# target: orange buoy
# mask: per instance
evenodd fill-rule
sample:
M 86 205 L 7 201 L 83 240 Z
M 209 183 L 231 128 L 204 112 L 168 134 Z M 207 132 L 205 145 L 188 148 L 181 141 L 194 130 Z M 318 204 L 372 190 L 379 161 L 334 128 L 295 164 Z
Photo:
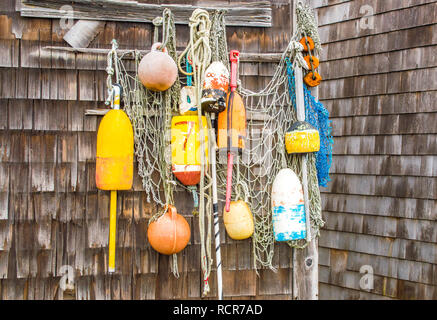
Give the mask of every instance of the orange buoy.
M 150 52 L 143 57 L 138 68 L 138 76 L 142 84 L 148 89 L 154 91 L 164 91 L 171 87 L 177 79 L 178 71 L 175 61 L 169 56 L 166 49 L 164 48 L 160 50 L 157 48 L 162 44 L 158 42 L 153 44 Z
M 313 55 L 311 56 L 308 55 L 304 57 L 304 59 L 306 62 L 309 70 L 311 70 L 311 61 L 312 63 L 313 69 L 314 69 L 318 68 L 319 64 L 319 59 Z
M 228 92 L 226 102 L 227 108 L 218 115 L 218 138 L 217 140 L 218 148 L 224 150 L 229 150 L 232 152 L 237 153 L 245 148 L 246 128 L 246 113 L 243 101 L 240 95 L 235 92 Z
M 304 51 L 309 52 L 307 51 L 311 50 L 312 50 L 316 47 L 315 46 L 313 39 L 310 37 L 303 37 L 300 41 L 300 42 L 303 46 L 304 47 Z M 308 41 L 309 46 L 309 50 L 308 49 L 307 43 Z
M 149 242 L 156 251 L 162 254 L 169 255 L 177 253 L 183 250 L 187 245 L 190 239 L 191 233 L 189 224 L 183 216 L 177 213 L 176 208 L 172 205 L 168 205 L 168 209 L 166 213 L 155 221 L 151 222 L 148 228 L 147 234 Z
M 246 136 L 246 113 L 241 96 L 236 92 L 237 84 L 237 74 L 239 55 L 239 51 L 235 50 L 230 50 L 230 56 L 231 68 L 230 91 L 227 95 L 226 104 L 226 108 L 223 112 L 219 113 L 218 120 L 218 137 L 217 142 L 219 150 L 223 150 L 227 151 L 228 156 L 227 177 L 225 210 L 229 212 L 231 193 L 233 157 L 244 149 Z
M 320 85 L 322 78 L 319 73 L 315 72 L 310 72 L 304 77 L 304 81 L 308 86 L 313 87 Z

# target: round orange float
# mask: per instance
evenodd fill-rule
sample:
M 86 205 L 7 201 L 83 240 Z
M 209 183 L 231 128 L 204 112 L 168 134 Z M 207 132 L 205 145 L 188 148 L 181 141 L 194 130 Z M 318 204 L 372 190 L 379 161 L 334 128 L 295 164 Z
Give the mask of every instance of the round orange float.
M 319 64 L 319 59 L 316 57 L 312 55 L 310 56 L 308 55 L 304 57 L 304 59 L 306 62 L 309 69 L 310 71 L 311 69 L 311 61 L 312 63 L 313 69 L 314 69 L 318 68 Z
M 304 81 L 308 86 L 313 87 L 320 85 L 322 78 L 319 73 L 315 72 L 310 72 L 304 77 Z
M 306 37 L 306 41 L 304 36 L 300 41 L 300 42 L 303 46 L 304 47 L 304 51 L 309 52 L 307 51 L 312 50 L 316 47 L 315 46 L 313 39 L 310 37 Z M 308 41 L 309 46 L 309 50 L 308 48 L 307 43 Z
M 177 213 L 176 208 L 172 205 L 168 205 L 168 209 L 166 213 L 155 221 L 154 221 L 149 225 L 147 233 L 149 242 L 156 251 L 162 254 L 169 255 L 177 253 L 183 250 L 187 245 L 190 239 L 191 233 L 189 224 L 183 216 Z

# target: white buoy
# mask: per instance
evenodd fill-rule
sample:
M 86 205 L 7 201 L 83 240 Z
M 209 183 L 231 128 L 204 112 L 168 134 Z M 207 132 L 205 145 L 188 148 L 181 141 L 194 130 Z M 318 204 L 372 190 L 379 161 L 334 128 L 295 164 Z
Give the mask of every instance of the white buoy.
M 277 241 L 284 241 L 304 239 L 306 238 L 306 220 L 304 198 L 302 185 L 297 176 L 292 170 L 287 168 L 288 169 L 281 169 L 274 180 L 272 187 L 272 199 L 273 229 L 276 242 Z

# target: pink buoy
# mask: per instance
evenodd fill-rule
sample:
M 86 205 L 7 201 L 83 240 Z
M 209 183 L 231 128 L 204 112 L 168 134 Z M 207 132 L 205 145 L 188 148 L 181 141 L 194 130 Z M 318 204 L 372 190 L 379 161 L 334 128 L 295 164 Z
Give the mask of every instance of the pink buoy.
M 166 48 L 158 49 L 161 44 L 158 42 L 153 44 L 150 52 L 143 57 L 138 68 L 138 77 L 142 84 L 148 89 L 154 91 L 164 91 L 168 89 L 173 85 L 177 78 L 178 70 L 175 62 L 168 54 Z

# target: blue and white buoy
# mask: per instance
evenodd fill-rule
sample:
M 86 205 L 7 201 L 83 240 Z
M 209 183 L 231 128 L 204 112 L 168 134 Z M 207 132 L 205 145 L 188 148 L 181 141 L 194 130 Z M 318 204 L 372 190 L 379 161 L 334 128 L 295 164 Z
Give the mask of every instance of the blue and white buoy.
M 297 176 L 292 170 L 287 168 L 279 171 L 273 183 L 272 190 L 272 198 L 273 228 L 274 236 L 276 241 L 285 241 L 305 239 L 306 237 L 306 220 L 304 200 L 303 189 L 301 184 Z

